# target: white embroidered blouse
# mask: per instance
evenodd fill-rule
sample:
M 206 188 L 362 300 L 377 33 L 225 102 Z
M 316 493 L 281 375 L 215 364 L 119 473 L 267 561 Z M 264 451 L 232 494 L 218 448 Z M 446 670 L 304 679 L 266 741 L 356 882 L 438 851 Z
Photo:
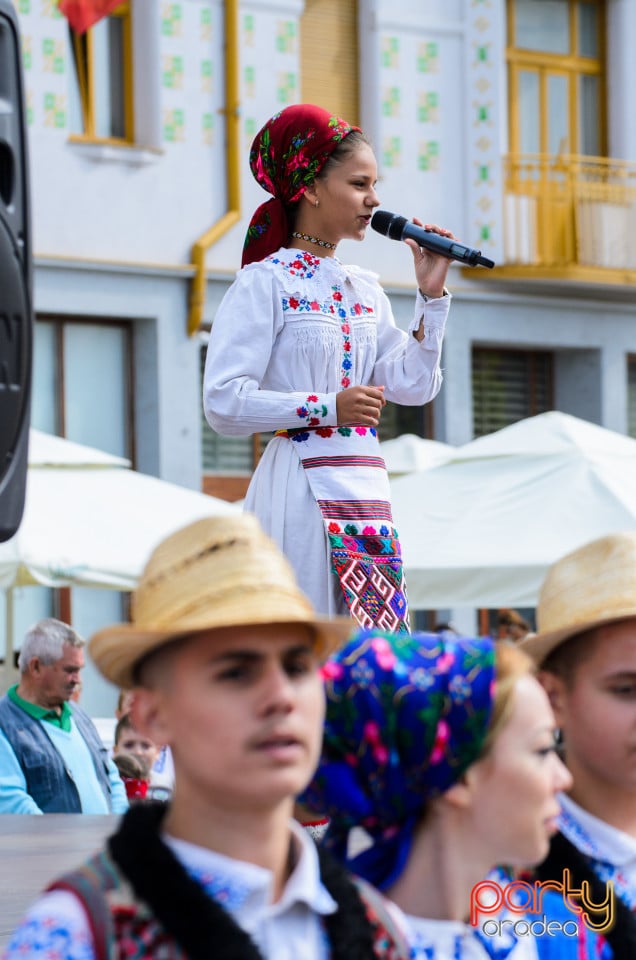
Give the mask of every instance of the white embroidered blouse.
M 442 383 L 440 358 L 450 296 L 429 300 L 416 294 L 415 313 L 407 333 L 396 326 L 389 300 L 373 273 L 329 257 L 320 258 L 304 251 L 282 248 L 275 255 L 241 269 L 218 309 L 210 336 L 204 377 L 203 400 L 207 420 L 216 431 L 227 436 L 246 436 L 260 431 L 337 426 L 336 392 L 358 384 L 384 386 L 386 400 L 407 405 L 422 405 L 435 397 Z M 245 503 L 288 556 L 304 589 L 320 613 L 331 614 L 344 612 L 340 589 L 330 570 L 328 548 L 320 514 L 292 442 L 276 437 L 268 446 L 253 477 Z M 420 342 L 412 334 L 424 323 L 424 337 Z

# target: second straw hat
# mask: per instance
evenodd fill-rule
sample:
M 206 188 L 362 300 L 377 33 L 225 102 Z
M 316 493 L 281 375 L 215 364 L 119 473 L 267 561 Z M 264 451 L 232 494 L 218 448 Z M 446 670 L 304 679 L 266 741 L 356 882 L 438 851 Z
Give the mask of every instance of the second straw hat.
M 590 542 L 564 556 L 550 567 L 541 588 L 536 612 L 538 632 L 521 641 L 521 646 L 540 664 L 558 646 L 570 637 L 601 625 L 622 619 L 636 616 L 636 530 L 608 535 Z

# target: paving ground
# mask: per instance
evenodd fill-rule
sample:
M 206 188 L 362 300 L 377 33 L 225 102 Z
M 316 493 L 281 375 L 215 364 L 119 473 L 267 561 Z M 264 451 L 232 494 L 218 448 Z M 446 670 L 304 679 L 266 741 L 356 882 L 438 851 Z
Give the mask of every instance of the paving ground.
M 26 907 L 54 877 L 76 866 L 101 846 L 105 837 L 112 833 L 118 820 L 116 816 L 95 816 L 68 814 L 51 814 L 44 816 L 0 815 L 0 953 L 7 944 L 10 934 L 20 919 Z

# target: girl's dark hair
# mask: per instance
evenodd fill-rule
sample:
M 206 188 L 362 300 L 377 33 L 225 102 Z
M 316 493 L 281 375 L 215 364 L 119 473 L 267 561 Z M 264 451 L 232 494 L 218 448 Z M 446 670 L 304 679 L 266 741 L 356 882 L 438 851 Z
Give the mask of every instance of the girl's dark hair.
M 362 144 L 370 145 L 370 141 L 362 131 L 352 130 L 336 146 L 318 174 L 315 179 L 322 179 L 327 175 L 334 165 L 340 164 L 346 161 L 349 156 Z M 287 204 L 285 208 L 290 233 L 295 229 L 299 200 L 291 204 Z
M 316 179 L 321 179 L 327 176 L 332 166 L 340 164 L 346 161 L 351 154 L 362 144 L 370 145 L 370 141 L 362 131 L 357 130 L 353 130 L 343 138 L 334 149 L 316 177 Z

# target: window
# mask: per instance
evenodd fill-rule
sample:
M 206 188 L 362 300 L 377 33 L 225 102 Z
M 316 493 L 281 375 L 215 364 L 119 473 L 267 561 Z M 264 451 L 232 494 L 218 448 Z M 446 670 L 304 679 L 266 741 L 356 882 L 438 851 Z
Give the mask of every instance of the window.
M 300 26 L 300 61 L 302 65 L 301 86 L 301 100 L 319 105 L 352 123 L 358 123 L 359 109 L 357 0 L 306 0 Z
M 71 133 L 74 139 L 103 142 L 130 143 L 134 140 L 132 73 L 132 29 L 130 3 L 124 3 L 112 13 L 80 36 L 70 29 L 74 74 L 70 96 Z
M 545 352 L 494 350 L 475 348 L 473 352 L 472 366 L 473 418 L 473 434 L 477 437 L 496 431 L 522 419 L 549 411 L 553 406 L 553 393 L 552 354 Z
M 130 323 L 118 322 L 99 323 L 39 316 L 35 325 L 34 366 L 31 421 L 33 427 L 134 461 L 132 393 L 132 332 Z
M 628 385 L 627 389 L 628 403 L 627 430 L 629 436 L 636 439 L 636 356 L 631 355 L 628 359 Z
M 510 102 L 510 149 L 512 153 L 575 154 L 602 156 L 606 153 L 604 35 L 604 0 L 508 0 L 508 51 Z

